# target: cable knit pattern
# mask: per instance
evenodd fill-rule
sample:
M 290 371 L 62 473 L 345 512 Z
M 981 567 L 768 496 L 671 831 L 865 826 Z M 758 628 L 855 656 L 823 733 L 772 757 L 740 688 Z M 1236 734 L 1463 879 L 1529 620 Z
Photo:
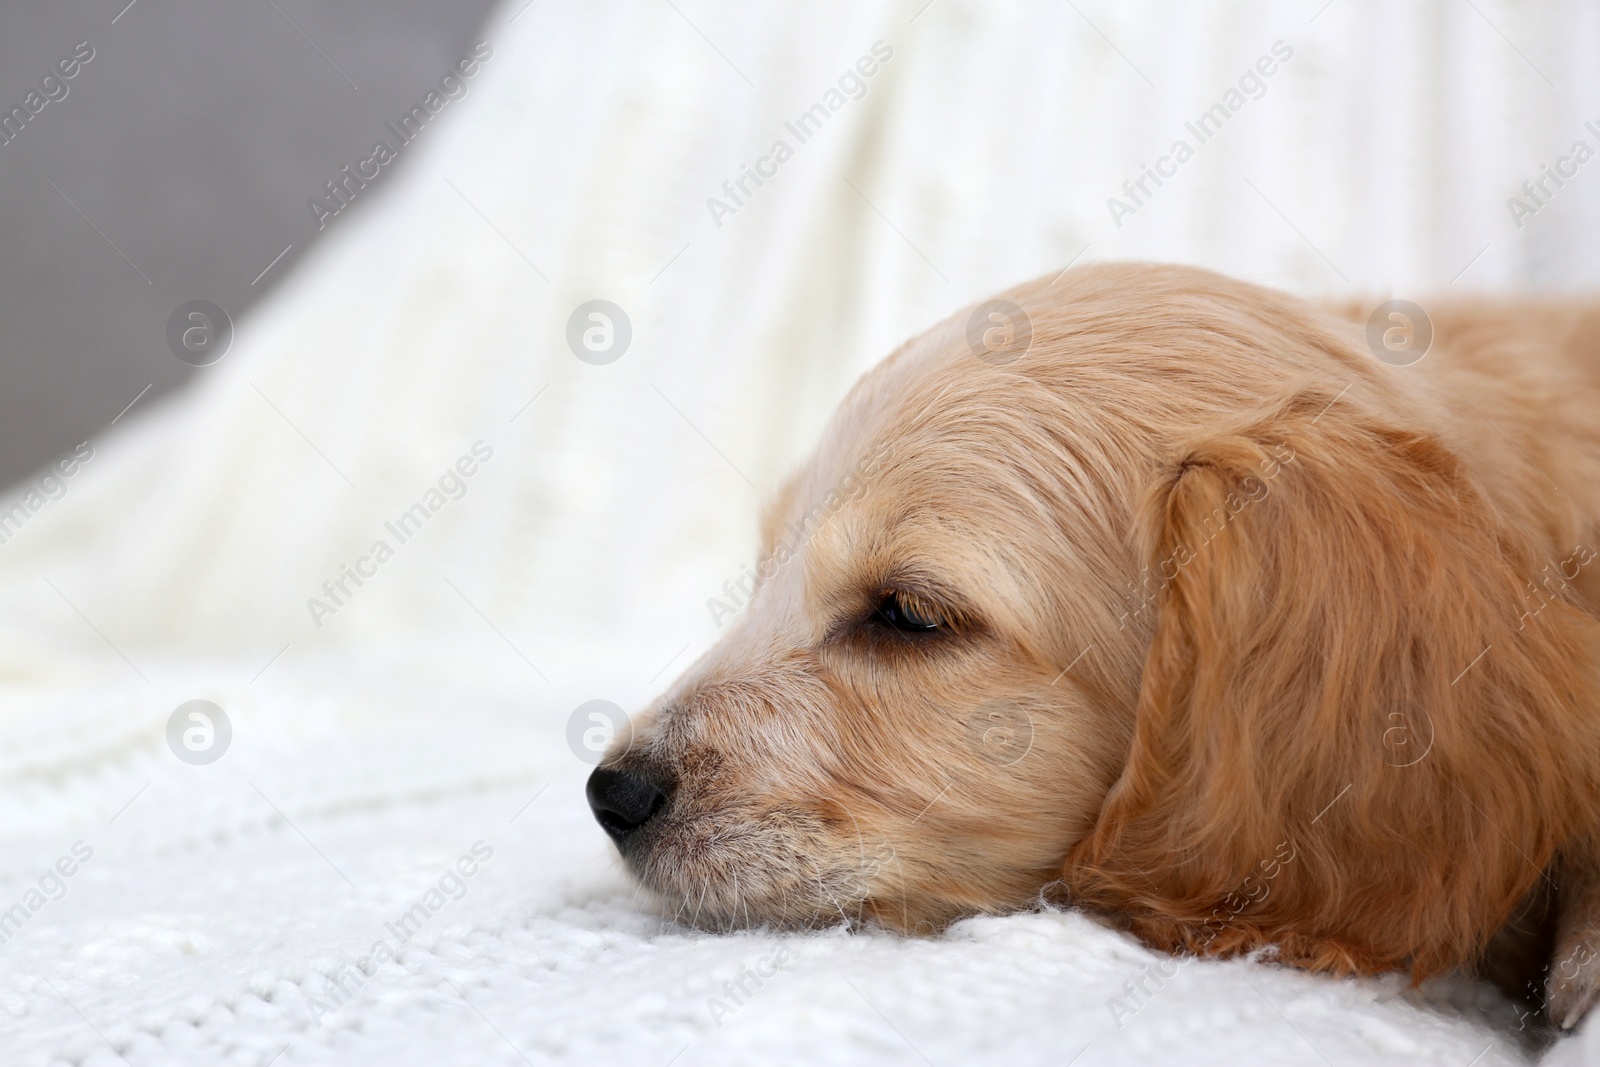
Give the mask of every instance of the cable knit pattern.
M 765 5 L 709 0 L 516 3 L 486 31 L 494 59 L 259 312 L 239 323 L 233 350 L 188 390 L 91 439 L 95 458 L 0 549 L 0 915 L 80 843 L 93 854 L 0 945 L 0 1059 L 9 1064 L 270 1064 L 1221 1063 L 1505 1064 L 1529 1062 L 1508 1003 L 1466 982 L 1333 981 L 1244 962 L 1189 962 L 1157 988 L 1146 975 L 1162 958 L 1072 912 L 967 921 L 932 940 L 859 933 L 704 935 L 659 919 L 635 893 L 581 799 L 586 765 L 567 748 L 567 716 L 593 697 L 636 708 L 717 637 L 706 603 L 755 556 L 755 509 L 800 458 L 853 378 L 907 337 L 980 296 L 1078 260 L 1144 258 L 1194 262 L 1297 291 L 1387 293 L 1420 301 L 1440 289 L 1583 288 L 1599 283 L 1600 162 L 1532 202 L 1521 189 L 1583 140 L 1600 149 L 1600 9 L 1573 2 L 1042 3 L 921 0 Z M 326 617 L 309 607 L 478 441 L 493 452 L 451 500 Z M 177 761 L 164 734 L 174 707 L 199 697 L 227 710 L 231 749 L 209 767 Z M 592 367 L 566 348 L 568 315 L 597 297 L 625 308 L 634 338 L 621 360 Z M 802 143 L 789 128 L 880 41 L 893 54 Z M 737 204 L 723 190 L 783 139 L 792 155 Z M 1125 190 L 1182 138 L 1194 152 L 1136 200 Z M 1233 89 L 1245 102 L 1202 143 L 1188 128 Z M 1553 1064 L 1600 1056 L 1593 1027 L 1544 1055 Z M 444 902 L 402 941 L 389 929 L 432 891 Z M 1131 1018 L 1110 1005 L 1141 979 L 1151 992 Z M 477 842 L 493 856 L 439 886 Z M 1240 76 L 1287 50 L 1258 92 Z M 360 967 L 385 938 L 397 957 Z

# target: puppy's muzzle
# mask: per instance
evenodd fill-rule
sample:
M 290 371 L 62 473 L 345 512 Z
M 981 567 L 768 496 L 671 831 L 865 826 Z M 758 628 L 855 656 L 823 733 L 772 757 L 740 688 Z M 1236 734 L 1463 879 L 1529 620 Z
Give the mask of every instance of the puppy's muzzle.
M 629 771 L 601 767 L 592 772 L 586 787 L 586 795 L 593 814 L 601 826 L 618 845 L 646 825 L 665 805 L 671 792 L 670 784 L 662 787 L 640 775 Z

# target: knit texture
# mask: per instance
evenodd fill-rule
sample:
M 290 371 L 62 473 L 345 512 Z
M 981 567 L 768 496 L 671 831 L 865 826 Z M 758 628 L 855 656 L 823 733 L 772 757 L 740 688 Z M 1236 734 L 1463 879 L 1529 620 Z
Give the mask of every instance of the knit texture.
M 568 717 L 591 698 L 637 709 L 718 637 L 708 602 L 755 557 L 755 510 L 803 455 L 851 381 L 900 342 L 977 298 L 1076 261 L 1137 257 L 1192 262 L 1295 291 L 1388 294 L 1594 286 L 1600 263 L 1584 243 L 1600 219 L 1600 162 L 1531 202 L 1520 189 L 1593 133 L 1600 12 L 1584 3 L 1040 3 L 925 0 L 756 5 L 733 1 L 514 4 L 484 32 L 494 51 L 479 76 L 329 228 L 328 236 L 183 395 L 135 411 L 89 442 L 94 455 L 0 547 L 0 910 L 22 901 L 25 918 L 0 946 L 0 1062 L 177 1064 L 854 1063 L 1528 1063 L 1510 1003 L 1473 983 L 1330 980 L 1247 961 L 1185 962 L 1171 979 L 1148 976 L 1171 962 L 1073 912 L 966 921 L 934 939 L 866 932 L 704 934 L 663 920 L 635 890 L 582 802 L 587 763 L 568 745 Z M 624 308 L 633 340 L 610 365 L 581 362 L 567 346 L 568 316 L 593 298 Z M 173 709 L 200 698 L 224 708 L 233 737 L 215 764 L 180 762 L 166 737 Z M 1230 116 L 1202 140 L 1188 128 L 1221 103 Z M 1582 1036 L 1556 1046 L 1548 1062 L 1583 1062 Z M 390 528 L 422 501 L 428 516 L 401 537 Z

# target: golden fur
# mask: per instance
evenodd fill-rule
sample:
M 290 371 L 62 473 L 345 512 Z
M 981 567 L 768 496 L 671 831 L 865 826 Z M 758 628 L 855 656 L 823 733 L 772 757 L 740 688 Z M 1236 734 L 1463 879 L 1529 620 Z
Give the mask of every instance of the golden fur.
M 1390 367 L 1366 348 L 1364 306 L 1322 306 L 1192 268 L 1123 264 L 1082 268 L 1003 293 L 1030 317 L 1032 346 L 1012 362 L 976 358 L 962 312 L 903 347 L 858 383 L 764 520 L 762 583 L 727 635 L 646 712 L 607 763 L 658 783 L 671 799 L 622 849 L 634 873 L 682 916 L 706 923 L 873 921 L 907 932 L 929 932 L 960 916 L 1062 900 L 1105 914 L 1150 944 L 1174 951 L 1230 954 L 1273 945 L 1283 961 L 1330 972 L 1474 968 L 1521 901 L 1531 931 L 1550 904 L 1571 979 L 1551 979 L 1557 1022 L 1568 1022 L 1593 999 L 1600 873 L 1592 840 L 1600 814 L 1600 532 L 1600 304 L 1427 302 L 1436 340 L 1420 363 Z M 884 625 L 889 601 L 940 624 L 927 634 Z

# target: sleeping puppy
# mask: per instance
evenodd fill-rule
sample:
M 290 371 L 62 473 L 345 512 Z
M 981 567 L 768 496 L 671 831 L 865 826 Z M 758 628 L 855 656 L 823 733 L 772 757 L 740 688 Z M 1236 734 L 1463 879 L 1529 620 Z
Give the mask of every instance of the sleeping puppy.
M 1233 954 L 1269 947 L 1282 962 L 1333 973 L 1488 971 L 1514 985 L 1544 974 L 1551 1020 L 1570 1027 L 1600 988 L 1600 532 L 1600 306 L 1526 301 L 1433 303 L 1426 357 L 1394 356 L 1430 324 L 1404 315 L 1368 326 L 1364 307 L 1320 306 L 1193 268 L 1128 264 L 1087 267 L 1028 284 L 949 319 L 894 353 L 853 388 L 806 465 L 785 484 L 764 518 L 758 588 L 730 632 L 642 715 L 589 781 L 589 802 L 635 875 L 682 918 L 704 924 L 871 922 L 917 934 L 959 918 L 1059 901 L 1100 912 L 1150 945 L 1178 953 Z

